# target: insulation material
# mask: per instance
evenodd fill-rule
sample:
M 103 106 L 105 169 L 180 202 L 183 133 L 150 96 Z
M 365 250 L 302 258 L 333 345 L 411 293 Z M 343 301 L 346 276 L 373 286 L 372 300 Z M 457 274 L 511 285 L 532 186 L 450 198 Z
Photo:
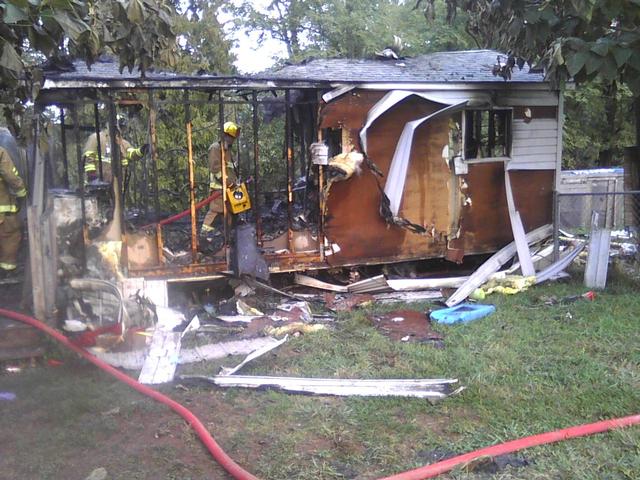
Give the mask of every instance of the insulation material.
M 504 247 L 493 255 L 474 272 L 465 283 L 458 288 L 445 302 L 448 307 L 452 307 L 463 301 L 474 291 L 496 272 L 509 260 L 516 254 L 516 246 L 514 241 Z M 549 237 L 552 233 L 552 226 L 549 224 L 538 228 L 526 234 L 526 239 L 529 245 L 543 240 Z
M 452 114 L 462 109 L 467 105 L 467 100 L 460 103 L 443 108 L 430 115 L 409 122 L 405 125 L 397 145 L 391 164 L 384 191 L 389 199 L 391 212 L 394 216 L 398 216 L 405 184 L 407 171 L 408 170 L 414 134 L 416 129 L 427 121 Z
M 122 248 L 122 241 L 95 241 L 87 247 L 87 268 L 90 275 L 97 278 L 114 279 L 121 282 L 124 278 L 123 273 L 120 267 Z
M 342 181 L 347 180 L 360 171 L 360 167 L 364 159 L 364 155 L 359 152 L 351 152 L 347 153 L 343 153 L 330 158 L 327 172 L 328 176 L 328 180 L 323 191 L 324 199 L 328 198 L 329 192 L 332 184 L 338 181 Z
M 329 162 L 329 168 L 331 179 L 332 181 L 341 180 L 347 180 L 355 173 L 359 171 L 360 167 L 364 158 L 363 154 L 358 152 L 350 152 L 348 153 L 342 153 L 331 158 Z M 331 172 L 335 172 L 335 175 L 331 176 Z

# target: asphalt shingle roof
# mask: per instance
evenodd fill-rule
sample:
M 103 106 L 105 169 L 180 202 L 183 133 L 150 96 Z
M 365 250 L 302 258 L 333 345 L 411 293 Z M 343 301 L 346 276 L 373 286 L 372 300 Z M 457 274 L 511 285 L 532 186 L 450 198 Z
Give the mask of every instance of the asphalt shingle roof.
M 214 73 L 207 73 L 200 75 L 179 73 L 156 70 L 146 72 L 145 80 L 162 82 L 175 80 L 192 81 L 200 84 L 209 82 L 226 84 L 245 81 L 273 81 L 281 85 L 290 82 L 303 82 L 321 85 L 331 83 L 357 84 L 366 83 L 489 83 L 506 82 L 502 77 L 493 75 L 492 69 L 500 57 L 502 64 L 506 62 L 507 56 L 496 51 L 488 50 L 470 50 L 466 51 L 433 53 L 400 60 L 374 59 L 314 59 L 279 69 L 246 76 L 218 76 Z M 94 82 L 113 81 L 142 80 L 137 68 L 130 73 L 126 68 L 120 74 L 117 59 L 104 57 L 89 67 L 82 61 L 75 61 L 64 68 L 45 68 L 45 78 L 53 80 L 70 80 Z M 545 81 L 543 73 L 538 71 L 531 72 L 526 64 L 522 70 L 515 67 L 510 82 L 529 83 L 537 83 Z
M 118 61 L 112 57 L 102 57 L 89 67 L 84 61 L 78 60 L 74 61 L 64 69 L 45 67 L 45 77 L 53 79 L 68 80 L 90 79 L 99 80 L 127 80 L 140 79 L 141 75 L 139 70 L 136 66 L 130 73 L 127 67 L 120 74 Z M 146 71 L 146 78 L 153 79 L 170 79 L 179 75 L 173 72 L 161 71 Z
M 492 69 L 500 56 L 502 64 L 506 63 L 507 55 L 491 50 L 470 50 L 466 51 L 432 53 L 401 60 L 373 59 L 317 59 L 299 64 L 287 66 L 278 70 L 265 73 L 264 77 L 282 80 L 305 80 L 350 83 L 373 83 L 377 82 L 406 83 L 485 82 L 505 82 L 502 77 L 493 75 Z M 526 64 L 522 70 L 514 67 L 511 82 L 544 82 L 544 73 L 537 71 L 531 72 Z

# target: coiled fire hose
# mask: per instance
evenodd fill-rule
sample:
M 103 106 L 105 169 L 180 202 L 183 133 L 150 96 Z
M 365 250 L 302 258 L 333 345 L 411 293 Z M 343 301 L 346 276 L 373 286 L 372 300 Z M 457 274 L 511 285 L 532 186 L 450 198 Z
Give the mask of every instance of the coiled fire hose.
M 189 423 L 216 461 L 236 480 L 258 480 L 255 476 L 242 468 L 225 453 L 202 423 L 190 410 L 166 396 L 142 384 L 69 341 L 63 334 L 32 317 L 12 311 L 0 308 L 0 316 L 27 324 L 51 336 L 101 369 L 143 394 L 168 406 Z M 434 477 L 479 458 L 493 457 L 517 451 L 526 448 L 604 432 L 633 425 L 640 424 L 640 414 L 602 421 L 534 435 L 477 450 L 429 465 L 387 477 L 380 480 L 420 480 Z

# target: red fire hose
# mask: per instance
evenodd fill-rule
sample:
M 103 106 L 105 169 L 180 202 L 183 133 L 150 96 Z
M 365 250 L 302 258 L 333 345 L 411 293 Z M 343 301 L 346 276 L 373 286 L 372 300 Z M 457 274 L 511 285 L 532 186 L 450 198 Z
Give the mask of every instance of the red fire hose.
M 187 209 L 182 212 L 166 218 L 158 222 L 145 225 L 140 228 L 145 229 L 153 227 L 156 225 L 165 225 L 176 221 L 186 216 L 190 215 L 190 209 Z M 208 204 L 215 199 L 222 195 L 222 191 L 218 190 L 200 202 L 196 203 L 195 208 L 197 210 Z
M 168 406 L 186 420 L 196 432 L 198 436 L 217 462 L 236 480 L 258 480 L 255 476 L 245 470 L 237 464 L 225 453 L 198 418 L 188 409 L 166 396 L 140 383 L 71 342 L 58 331 L 32 317 L 8 310 L 0 308 L 0 315 L 32 326 L 46 333 L 108 373 L 145 395 Z M 433 464 L 387 477 L 380 480 L 419 480 L 431 478 L 482 457 L 492 457 L 517 451 L 526 448 L 594 434 L 633 425 L 640 424 L 640 414 L 587 424 L 535 435 L 480 449 Z
M 222 449 L 199 419 L 189 410 L 180 404 L 166 396 L 140 383 L 83 349 L 73 344 L 61 333 L 36 319 L 16 312 L 0 309 L 0 315 L 32 326 L 48 334 L 95 365 L 141 393 L 155 400 L 168 406 L 188 422 L 217 462 L 234 478 L 240 480 L 259 480 L 255 476 L 245 470 L 233 461 Z
M 380 480 L 420 480 L 435 477 L 440 474 L 449 471 L 458 466 L 466 464 L 473 460 L 484 457 L 493 457 L 517 451 L 526 448 L 599 433 L 640 423 L 640 414 L 597 422 L 544 433 L 530 436 L 477 450 L 429 465 L 387 477 Z
M 190 208 L 179 213 L 166 218 L 158 222 L 151 223 L 143 226 L 140 228 L 145 229 L 153 227 L 156 225 L 160 225 L 161 226 L 172 223 L 180 219 L 190 215 Z M 217 190 L 206 198 L 195 204 L 195 209 L 198 210 L 217 198 L 222 195 L 222 190 Z M 253 180 L 251 176 L 250 178 L 246 180 L 246 184 L 250 184 Z

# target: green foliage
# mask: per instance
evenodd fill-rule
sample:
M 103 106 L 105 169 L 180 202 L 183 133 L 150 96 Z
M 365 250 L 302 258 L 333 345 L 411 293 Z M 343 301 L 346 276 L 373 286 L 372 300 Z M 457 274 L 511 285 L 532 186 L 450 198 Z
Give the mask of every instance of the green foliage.
M 93 54 L 106 48 L 119 58 L 121 70 L 127 67 L 130 71 L 137 66 L 143 73 L 153 65 L 161 65 L 174 66 L 176 62 L 175 37 L 173 26 L 175 11 L 173 4 L 168 0 L 136 0 L 118 1 L 117 0 L 95 2 L 90 11 L 90 22 L 92 38 L 89 49 L 79 44 L 74 53 L 82 58 L 93 59 Z
M 623 156 L 623 148 L 633 143 L 632 95 L 628 88 L 622 87 L 614 91 L 601 82 L 593 81 L 579 86 L 574 90 L 568 90 L 565 95 L 566 102 L 565 106 L 567 114 L 565 119 L 563 144 L 563 168 L 587 168 L 597 166 L 621 165 Z M 609 111 L 615 106 L 616 112 Z
M 217 12 L 224 2 L 220 0 L 191 0 L 183 13 L 176 18 L 174 30 L 178 38 L 179 58 L 176 66 L 178 71 L 191 73 L 201 69 L 208 72 L 215 72 L 228 74 L 233 72 L 232 57 L 230 51 L 231 43 L 225 36 L 221 26 L 217 19 Z
M 559 0 L 555 1 L 505 0 L 445 0 L 447 7 L 447 17 L 451 22 L 459 11 L 467 13 L 467 31 L 475 38 L 479 45 L 500 49 L 512 53 L 511 68 L 517 60 L 545 65 L 549 78 L 560 84 L 571 78 L 580 83 L 591 80 L 598 79 L 606 83 L 621 81 L 627 84 L 635 96 L 640 95 L 640 3 L 635 0 Z M 435 0 L 417 0 L 417 6 L 424 7 L 426 16 L 433 18 Z
M 512 69 L 525 63 L 544 67 L 548 78 L 554 85 L 562 87 L 569 79 L 588 87 L 568 93 L 566 134 L 565 165 L 569 167 L 584 167 L 596 164 L 607 165 L 619 161 L 622 146 L 632 142 L 628 125 L 623 122 L 629 118 L 629 95 L 635 98 L 640 97 L 640 3 L 636 0 L 535 0 L 444 0 L 446 5 L 446 17 L 449 22 L 456 22 L 461 13 L 465 16 L 466 31 L 474 38 L 478 46 L 498 49 L 509 53 L 509 57 L 498 73 L 509 79 Z M 416 7 L 421 7 L 431 26 L 443 13 L 436 8 L 440 0 L 417 0 Z M 636 124 L 640 125 L 640 105 L 636 105 Z
M 121 68 L 139 68 L 143 73 L 153 64 L 171 64 L 175 62 L 174 42 L 175 38 L 172 28 L 175 9 L 171 0 L 50 0 L 10 0 L 0 3 L 0 103 L 10 106 L 4 111 L 9 118 L 14 111 L 20 111 L 22 102 L 36 97 L 43 74 L 36 65 L 45 58 L 52 61 L 66 55 L 81 58 L 91 64 L 105 51 L 114 53 L 119 59 Z
M 413 55 L 436 50 L 470 48 L 473 40 L 464 32 L 462 20 L 449 24 L 443 20 L 438 21 L 437 27 L 425 32 L 422 15 L 408 3 L 398 0 L 384 0 L 376 2 L 365 0 L 333 0 L 329 1 L 309 0 L 274 0 L 263 10 L 255 7 L 252 1 L 244 1 L 238 8 L 228 7 L 237 17 L 236 27 L 260 31 L 262 40 L 270 37 L 285 43 L 290 61 L 297 61 L 310 56 L 341 56 L 355 58 L 369 57 L 393 43 L 394 35 L 401 37 L 403 44 L 402 55 Z M 444 4 L 440 1 L 439 8 L 444 9 Z
M 189 189 L 186 114 L 183 102 L 185 100 L 182 92 L 164 92 L 161 101 L 157 103 L 158 113 L 157 123 L 158 175 L 161 211 L 182 211 L 189 206 Z M 218 108 L 215 102 L 205 103 L 206 96 L 194 94 L 190 96 L 190 101 L 194 102 L 190 109 L 192 128 L 192 148 L 195 167 L 196 197 L 199 201 L 209 195 L 208 147 L 218 138 Z

